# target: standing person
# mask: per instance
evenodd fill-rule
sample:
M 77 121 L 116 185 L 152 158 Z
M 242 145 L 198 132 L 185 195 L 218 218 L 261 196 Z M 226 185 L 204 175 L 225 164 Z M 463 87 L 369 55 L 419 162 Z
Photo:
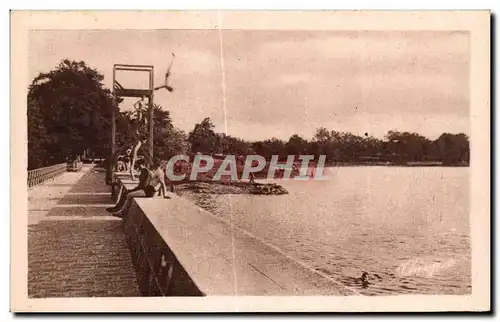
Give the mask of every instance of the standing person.
M 136 143 L 133 148 L 131 157 L 130 170 L 131 179 L 134 181 L 135 179 L 134 172 L 134 168 L 136 161 L 137 163 L 138 156 L 138 152 L 142 145 L 146 143 L 147 141 L 145 137 L 146 136 L 140 136 L 136 142 Z
M 147 119 L 143 114 L 147 109 L 147 105 L 145 101 L 145 96 L 143 95 L 140 100 L 133 104 L 133 106 L 136 111 L 136 118 L 138 122 L 139 126 L 144 126 L 144 128 L 147 124 Z
M 131 158 L 132 149 L 128 148 L 130 149 L 127 149 L 125 154 L 123 158 L 123 160 L 125 167 L 125 171 L 129 171 L 130 168 Z
M 124 166 L 123 157 L 122 155 L 118 155 L 117 160 L 117 171 L 119 172 L 123 172 L 124 170 Z
M 250 172 L 249 175 L 249 183 L 251 184 L 255 184 L 255 177 L 253 172 Z
M 145 180 L 146 184 L 140 187 L 136 187 L 132 193 L 128 193 L 126 197 L 122 207 L 117 211 L 109 210 L 113 216 L 123 218 L 128 211 L 131 203 L 131 199 L 134 197 L 144 197 L 151 198 L 155 196 L 158 191 L 158 195 L 162 195 L 166 199 L 170 198 L 166 195 L 165 178 L 165 173 L 159 161 L 154 161 L 151 168 L 152 171 L 148 171 L 150 175 L 149 179 Z

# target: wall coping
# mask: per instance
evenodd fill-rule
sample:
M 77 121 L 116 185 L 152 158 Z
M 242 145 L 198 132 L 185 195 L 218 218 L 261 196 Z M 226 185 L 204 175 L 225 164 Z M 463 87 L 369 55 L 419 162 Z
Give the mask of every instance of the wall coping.
M 134 198 L 133 201 L 148 219 L 174 254 L 179 262 L 199 289 L 208 296 L 213 295 L 317 295 L 360 295 L 357 291 L 346 286 L 325 274 L 290 256 L 277 247 L 241 228 L 195 205 L 188 200 L 171 193 L 167 193 L 170 199 L 158 198 Z M 122 189 L 129 189 L 136 186 L 138 181 L 117 177 Z

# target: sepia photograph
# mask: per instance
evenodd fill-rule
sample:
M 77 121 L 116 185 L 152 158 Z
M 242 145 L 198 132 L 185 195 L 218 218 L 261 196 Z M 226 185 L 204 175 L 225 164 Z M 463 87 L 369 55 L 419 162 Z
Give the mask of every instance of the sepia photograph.
M 339 311 L 486 311 L 490 309 L 489 86 L 489 15 L 488 11 L 466 12 L 243 12 L 219 11 L 189 12 L 12 12 L 12 34 L 20 32 L 12 59 L 22 68 L 12 75 L 16 109 L 12 122 L 19 130 L 12 134 L 12 163 L 23 176 L 13 176 L 13 197 L 18 206 L 11 232 L 17 242 L 12 264 L 12 309 L 21 311 L 76 310 L 80 302 L 84 311 Z

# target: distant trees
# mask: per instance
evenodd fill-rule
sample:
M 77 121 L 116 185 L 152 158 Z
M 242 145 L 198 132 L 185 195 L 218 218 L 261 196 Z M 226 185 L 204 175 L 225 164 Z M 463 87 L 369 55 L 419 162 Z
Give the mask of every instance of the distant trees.
M 470 153 L 469 140 L 467 136 L 462 133 L 458 134 L 454 134 L 444 133 L 434 142 L 436 146 L 435 149 L 437 154 L 442 161 L 446 164 L 454 164 L 458 163 L 463 162 L 468 164 L 470 160 Z
M 276 138 L 272 138 L 264 141 L 258 141 L 251 144 L 255 153 L 264 157 L 267 159 L 270 159 L 272 155 L 277 155 L 281 158 L 286 158 L 287 154 L 286 147 L 286 143 L 283 141 Z
M 262 141 L 250 142 L 215 132 L 215 127 L 209 118 L 205 118 L 201 123 L 196 124 L 193 130 L 189 135 L 189 140 L 192 146 L 192 152 L 211 154 L 217 153 L 242 155 L 257 154 L 263 156 L 269 160 L 274 155 L 278 155 L 282 159 L 286 159 L 288 155 L 296 155 L 307 154 L 316 156 L 325 155 L 328 163 L 368 163 L 376 161 L 403 164 L 410 162 L 439 161 L 446 165 L 469 164 L 469 138 L 464 134 L 453 134 L 445 133 L 433 141 L 417 133 L 389 131 L 384 139 L 378 139 L 368 135 L 358 136 L 348 132 L 340 132 L 323 128 L 318 128 L 312 139 L 308 140 L 295 133 L 286 141 L 275 138 Z
M 169 111 L 164 110 L 160 105 L 155 105 L 154 108 L 154 157 L 161 160 L 166 160 L 175 155 L 180 154 L 185 154 L 191 149 L 185 133 L 173 126 Z
M 432 146 L 432 142 L 426 138 L 416 133 L 402 132 L 404 133 L 399 132 L 389 131 L 386 137 L 387 141 L 386 146 L 387 151 L 392 159 L 391 161 L 403 162 L 406 161 L 430 161 L 430 159 L 436 159 L 432 152 L 435 152 Z
M 444 133 L 436 140 L 432 141 L 416 133 L 400 132 L 389 131 L 387 138 L 388 142 L 386 143 L 387 151 L 393 158 L 400 162 L 411 161 L 440 161 L 447 165 L 460 164 L 469 164 L 469 138 L 464 134 L 454 134 Z
M 216 142 L 217 150 L 216 148 L 217 153 L 227 154 L 231 154 L 244 155 L 253 154 L 253 150 L 251 144 L 244 140 L 237 138 L 224 134 L 216 134 L 217 136 Z
M 191 151 L 194 153 L 205 153 L 203 154 L 217 153 L 217 143 L 218 139 L 216 133 L 214 132 L 215 126 L 209 118 L 205 118 L 201 123 L 197 123 L 192 131 L 189 133 L 188 140 L 191 146 Z
M 293 134 L 285 145 L 286 149 L 288 155 L 302 155 L 307 154 L 310 152 L 312 152 L 308 142 L 297 134 Z
M 210 118 L 206 118 L 195 125 L 194 129 L 189 133 L 188 138 L 192 153 L 215 154 L 230 154 L 228 153 L 245 155 L 254 153 L 250 143 L 238 138 L 232 137 L 222 133 L 215 133 L 215 127 Z

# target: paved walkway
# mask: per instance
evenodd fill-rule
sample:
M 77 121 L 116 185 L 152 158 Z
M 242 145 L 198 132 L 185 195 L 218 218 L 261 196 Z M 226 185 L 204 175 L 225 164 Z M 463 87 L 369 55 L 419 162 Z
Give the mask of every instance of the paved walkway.
M 29 191 L 28 196 L 29 203 L 28 232 L 28 294 L 30 298 L 54 297 L 140 296 L 135 274 L 123 232 L 121 220 L 108 215 L 105 208 L 111 205 L 110 188 L 104 184 L 104 172 L 86 165 L 80 173 L 65 173 L 54 180 Z

